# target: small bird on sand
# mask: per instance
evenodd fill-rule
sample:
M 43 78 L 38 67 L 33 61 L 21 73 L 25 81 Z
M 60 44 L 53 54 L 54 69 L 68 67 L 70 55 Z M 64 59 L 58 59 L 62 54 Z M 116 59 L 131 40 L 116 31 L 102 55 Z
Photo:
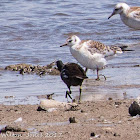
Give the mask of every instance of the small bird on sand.
M 108 19 L 112 17 L 113 15 L 120 14 L 120 17 L 124 24 L 132 28 L 137 29 L 139 30 L 140 28 L 140 7 L 131 7 L 125 3 L 117 3 L 115 7 L 112 14 L 108 17 Z
M 97 70 L 97 79 L 95 80 L 100 80 L 99 77 L 99 73 L 98 73 L 100 69 L 101 69 L 106 65 L 107 61 L 106 62 L 106 57 L 109 56 L 113 55 L 117 53 L 122 53 L 121 47 L 111 46 L 110 47 L 103 44 L 103 43 L 91 40 L 80 40 L 79 36 L 73 35 L 67 39 L 65 44 L 64 44 L 59 47 L 68 46 L 70 47 L 70 51 L 73 56 L 82 66 L 86 67 L 85 73 L 87 70 L 88 69 Z
M 71 90 L 71 86 L 78 86 L 79 84 L 80 88 L 79 91 L 80 93 L 79 98 L 79 102 L 81 98 L 82 84 L 83 80 L 88 78 L 85 73 L 83 69 L 77 64 L 75 63 L 71 63 L 63 64 L 63 62 L 59 60 L 59 61 L 56 62 L 58 69 L 60 72 L 61 79 L 63 80 L 63 81 L 67 86 L 69 90 L 70 91 L 66 91 L 66 96 L 65 96 L 67 99 L 67 94 L 71 99 L 73 98 L 69 95 L 72 93 Z

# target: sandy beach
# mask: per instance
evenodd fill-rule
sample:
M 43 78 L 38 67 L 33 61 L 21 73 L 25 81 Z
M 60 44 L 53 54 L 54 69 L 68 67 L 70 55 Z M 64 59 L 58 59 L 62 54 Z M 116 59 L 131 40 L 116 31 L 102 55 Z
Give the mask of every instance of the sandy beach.
M 133 100 L 129 99 L 119 100 L 95 101 L 90 101 L 82 102 L 74 107 L 69 109 L 63 108 L 52 108 L 47 111 L 42 110 L 38 110 L 39 105 L 0 105 L 0 120 L 1 128 L 6 126 L 11 127 L 4 132 L 0 134 L 0 140 L 4 139 L 13 140 L 13 139 L 22 140 L 22 139 L 27 140 L 41 139 L 43 140 L 48 139 L 57 140 L 55 139 L 67 140 L 65 139 L 72 140 L 70 139 L 76 140 L 80 139 L 85 140 L 91 139 L 104 140 L 140 140 L 140 119 L 138 116 L 134 117 L 130 116 L 128 110 Z

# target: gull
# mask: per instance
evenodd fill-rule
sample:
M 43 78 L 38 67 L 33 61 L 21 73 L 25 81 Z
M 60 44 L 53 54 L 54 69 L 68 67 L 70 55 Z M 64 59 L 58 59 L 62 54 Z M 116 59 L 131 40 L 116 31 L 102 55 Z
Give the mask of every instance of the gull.
M 71 99 L 73 98 L 69 95 L 72 93 L 70 88 L 72 87 L 70 86 L 80 86 L 79 93 L 80 91 L 79 100 L 80 102 L 82 89 L 82 84 L 83 80 L 88 78 L 85 73 L 83 69 L 77 64 L 76 63 L 72 63 L 62 64 L 64 63 L 60 60 L 56 62 L 58 69 L 60 72 L 61 79 L 63 80 L 63 81 L 67 86 L 69 90 L 70 91 L 66 91 L 66 96 L 65 96 L 67 99 L 67 94 Z
M 122 51 L 120 47 L 114 46 L 110 46 L 110 47 L 103 44 L 103 43 L 91 40 L 80 40 L 79 36 L 73 35 L 67 39 L 65 44 L 64 44 L 59 47 L 68 46 L 69 46 L 70 50 L 70 51 L 73 56 L 82 66 L 86 67 L 85 73 L 87 70 L 88 69 L 97 70 L 97 79 L 95 80 L 100 80 L 99 77 L 99 73 L 98 73 L 100 69 L 101 69 L 107 64 L 106 57 L 111 56 L 117 53 L 122 53 Z
M 117 3 L 115 7 L 112 14 L 108 17 L 108 19 L 112 17 L 113 15 L 120 14 L 120 17 L 124 24 L 132 28 L 137 29 L 139 30 L 140 28 L 140 7 L 131 7 L 125 3 Z

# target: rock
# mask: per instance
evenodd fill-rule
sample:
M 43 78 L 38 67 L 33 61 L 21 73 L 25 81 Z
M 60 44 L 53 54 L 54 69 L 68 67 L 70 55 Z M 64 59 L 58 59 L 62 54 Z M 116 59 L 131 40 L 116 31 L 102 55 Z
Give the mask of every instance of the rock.
M 14 121 L 15 123 L 22 122 L 22 117 L 18 118 L 18 119 Z
M 40 99 L 52 99 L 52 98 L 54 94 L 55 93 L 50 93 L 52 94 L 39 95 L 37 95 L 37 98 Z
M 53 100 L 41 100 L 40 105 L 41 106 L 45 107 L 46 108 L 50 108 L 57 107 L 55 108 L 60 107 L 64 107 L 68 104 L 64 102 L 61 102 Z
M 57 70 L 59 69 L 53 68 L 49 69 L 48 68 L 46 72 L 48 73 L 46 74 L 53 75 L 59 75 L 61 73 Z
M 53 93 L 51 94 L 47 94 L 47 99 L 52 99 L 52 96 L 55 94 Z
M 69 103 L 67 107 L 66 111 L 76 111 L 80 110 L 79 106 L 75 103 L 70 103 L 72 104 Z
M 38 106 L 37 111 L 48 111 L 46 109 L 40 106 Z
M 121 105 L 123 103 L 119 102 L 115 102 L 115 105 Z
M 121 135 L 118 135 L 120 134 L 115 133 L 112 135 L 116 137 Z
M 37 108 L 37 111 L 43 111 L 52 112 L 57 111 L 57 108 L 44 108 L 40 106 Z
M 1 130 L 2 133 L 4 133 L 8 131 L 17 132 L 27 132 L 27 130 L 16 125 L 8 125 L 6 126 L 2 129 Z
M 78 105 L 75 103 L 71 103 L 61 102 L 50 99 L 46 100 L 43 100 L 41 101 L 39 106 L 38 107 L 37 111 L 44 111 L 51 112 L 59 110 L 72 111 L 74 111 L 79 110 Z M 53 109 L 54 108 L 56 109 Z M 53 111 L 50 111 L 51 110 Z
M 6 100 L 8 98 L 14 98 L 16 96 L 5 96 Z
M 19 71 L 19 73 L 23 75 L 23 74 L 27 73 L 28 74 L 32 74 L 34 73 L 40 76 L 42 76 L 46 74 L 46 73 L 50 75 L 59 75 L 60 73 L 56 67 L 53 66 L 55 66 L 55 62 L 52 62 L 52 63 L 45 66 L 41 66 L 37 65 L 39 66 L 35 66 L 28 64 L 23 64 L 25 63 L 20 64 L 10 65 L 5 67 L 5 70 L 15 71 Z
M 57 111 L 57 108 L 50 108 L 46 111 L 50 112 L 54 112 Z
M 67 109 L 71 107 L 75 107 L 79 106 L 75 103 L 71 103 L 61 102 L 50 99 L 48 99 L 44 100 L 46 99 L 40 101 L 40 105 L 38 106 L 44 106 L 46 108 L 66 108 Z
M 109 100 L 113 100 L 110 96 L 108 99 Z
M 75 117 L 70 117 L 69 120 L 70 123 L 77 123 L 77 120 L 76 122 Z
M 140 65 L 138 64 L 136 65 L 132 66 L 134 67 L 140 67 Z
M 132 116 L 140 115 L 140 108 L 139 104 L 135 101 L 130 105 L 129 110 L 129 114 Z
M 96 136 L 95 135 L 95 133 L 93 132 L 89 135 L 92 137 Z

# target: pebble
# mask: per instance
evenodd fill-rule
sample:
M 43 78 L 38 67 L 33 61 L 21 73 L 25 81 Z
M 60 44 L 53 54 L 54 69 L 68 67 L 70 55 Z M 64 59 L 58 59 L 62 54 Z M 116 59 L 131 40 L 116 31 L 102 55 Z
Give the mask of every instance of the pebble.
M 109 100 L 113 100 L 110 96 L 108 99 Z
M 76 122 L 75 117 L 70 117 L 69 120 L 70 123 L 77 123 L 77 120 Z
M 57 111 L 57 108 L 50 108 L 46 111 L 51 112 Z
M 96 136 L 95 135 L 95 133 L 93 132 L 89 135 L 92 137 Z
M 18 118 L 18 119 L 14 121 L 15 123 L 22 122 L 22 117 Z
M 128 112 L 129 110 L 129 114 L 132 116 L 140 115 L 140 108 L 139 104 L 135 101 L 130 105 Z

